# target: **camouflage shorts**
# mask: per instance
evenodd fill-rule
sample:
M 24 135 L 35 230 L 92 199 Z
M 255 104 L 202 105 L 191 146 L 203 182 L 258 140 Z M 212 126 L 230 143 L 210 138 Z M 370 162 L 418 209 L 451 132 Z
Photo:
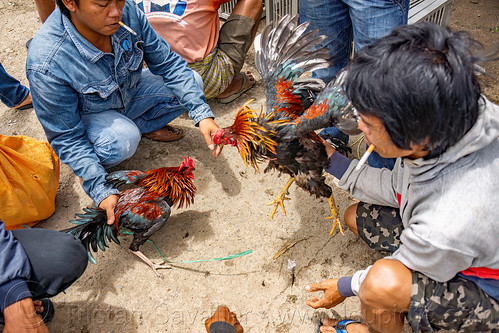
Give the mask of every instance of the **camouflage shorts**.
M 412 277 L 413 281 L 410 306 L 407 319 L 414 332 L 433 332 L 442 329 L 461 332 L 499 332 L 499 302 L 485 293 L 474 283 L 460 276 L 455 277 L 448 282 L 438 282 L 418 272 L 413 272 Z
M 403 229 L 403 225 L 399 214 L 399 210 L 395 208 L 359 202 L 356 214 L 359 237 L 365 241 L 370 247 L 380 252 L 389 253 L 393 253 L 400 246 L 400 236 Z
M 438 282 L 418 272 L 412 271 L 412 288 L 410 308 L 406 318 L 414 332 L 433 332 L 440 329 L 462 332 L 494 332 L 499 331 L 499 302 L 485 293 L 471 281 L 459 276 L 455 277 L 448 282 Z M 357 225 L 359 236 L 372 248 L 383 253 L 393 253 L 400 245 L 400 236 L 404 228 L 397 208 L 387 207 L 359 202 L 357 210 Z

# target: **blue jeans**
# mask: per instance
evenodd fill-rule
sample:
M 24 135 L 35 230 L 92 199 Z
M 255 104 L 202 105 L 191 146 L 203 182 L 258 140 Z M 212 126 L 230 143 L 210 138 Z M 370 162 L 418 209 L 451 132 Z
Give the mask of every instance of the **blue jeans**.
M 113 110 L 96 113 L 89 113 L 81 115 L 85 126 L 88 139 L 93 145 L 94 150 L 104 167 L 108 168 L 116 165 L 133 156 L 141 139 L 142 133 L 148 133 L 156 131 L 176 118 L 186 111 L 186 107 L 181 105 L 169 88 L 164 85 L 163 78 L 152 74 L 149 70 L 145 69 L 142 73 L 135 95 L 123 113 Z M 201 76 L 194 72 L 195 78 L 199 86 L 204 86 Z
M 321 79 L 327 83 L 333 79 L 339 70 L 345 67 L 350 59 L 352 52 L 352 40 L 357 50 L 390 33 L 396 27 L 407 23 L 409 6 L 409 0 L 299 0 L 300 22 L 310 21 L 309 29 L 319 29 L 319 33 L 328 36 L 320 45 L 329 47 L 333 67 L 316 71 L 313 76 Z
M 5 70 L 0 62 L 0 99 L 7 107 L 11 108 L 16 106 L 23 102 L 28 95 L 29 89 L 23 85 L 16 79 L 9 75 Z
M 321 79 L 327 83 L 335 78 L 336 74 L 347 65 L 352 55 L 352 41 L 356 51 L 372 43 L 378 39 L 387 35 L 397 26 L 407 24 L 409 5 L 410 0 L 299 0 L 300 22 L 310 21 L 308 30 L 319 29 L 319 34 L 328 36 L 319 46 L 326 46 L 330 53 L 330 59 L 333 63 L 332 67 L 315 71 L 311 76 Z M 369 165 L 376 167 L 386 167 L 393 169 L 394 159 L 384 159 L 373 151 L 368 160 Z M 329 134 L 348 143 L 344 138 L 345 134 L 335 128 L 329 130 Z

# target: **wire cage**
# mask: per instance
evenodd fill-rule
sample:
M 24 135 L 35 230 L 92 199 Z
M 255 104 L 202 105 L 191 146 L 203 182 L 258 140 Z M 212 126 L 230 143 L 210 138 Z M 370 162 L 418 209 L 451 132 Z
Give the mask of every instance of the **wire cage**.
M 447 26 L 449 22 L 454 2 L 454 0 L 411 0 L 410 4 L 408 22 L 408 24 L 412 24 L 418 22 L 425 21 L 432 22 L 438 24 L 442 26 Z
M 279 20 L 287 14 L 293 16 L 299 13 L 298 6 L 298 0 L 265 0 L 266 22 L 268 24 L 272 22 L 275 26 Z
M 237 0 L 233 0 L 223 4 L 219 7 L 218 12 L 220 18 L 225 20 L 229 17 L 237 2 Z

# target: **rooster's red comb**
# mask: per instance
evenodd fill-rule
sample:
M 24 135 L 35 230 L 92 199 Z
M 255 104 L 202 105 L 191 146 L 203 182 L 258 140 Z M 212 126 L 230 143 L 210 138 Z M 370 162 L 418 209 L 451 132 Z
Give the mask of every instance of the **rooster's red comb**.
M 180 170 L 185 167 L 186 168 L 193 169 L 195 168 L 193 159 L 187 156 L 185 156 L 183 161 L 180 166 L 179 169 Z

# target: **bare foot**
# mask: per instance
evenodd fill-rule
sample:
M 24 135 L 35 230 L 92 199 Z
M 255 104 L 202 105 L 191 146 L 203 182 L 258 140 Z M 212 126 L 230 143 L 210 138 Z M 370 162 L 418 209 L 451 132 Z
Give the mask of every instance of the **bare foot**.
M 365 324 L 357 323 L 351 323 L 346 326 L 346 329 L 348 333 L 367 333 L 369 332 L 369 328 Z M 320 327 L 320 332 L 337 332 L 335 328 L 334 327 L 339 321 L 340 320 L 329 319 L 331 318 L 326 318 L 322 320 L 323 324 L 324 325 Z
M 30 92 L 29 92 L 26 98 L 19 104 L 12 108 L 22 110 L 22 107 L 27 106 L 27 105 L 32 103 L 31 95 Z
M 249 71 L 245 72 L 247 78 L 246 83 L 246 84 L 242 90 L 244 81 L 243 74 L 239 73 L 237 74 L 229 85 L 225 90 L 224 92 L 217 96 L 218 99 L 222 99 L 232 95 L 239 92 L 239 91 L 248 89 L 254 85 L 255 81 L 253 74 Z

